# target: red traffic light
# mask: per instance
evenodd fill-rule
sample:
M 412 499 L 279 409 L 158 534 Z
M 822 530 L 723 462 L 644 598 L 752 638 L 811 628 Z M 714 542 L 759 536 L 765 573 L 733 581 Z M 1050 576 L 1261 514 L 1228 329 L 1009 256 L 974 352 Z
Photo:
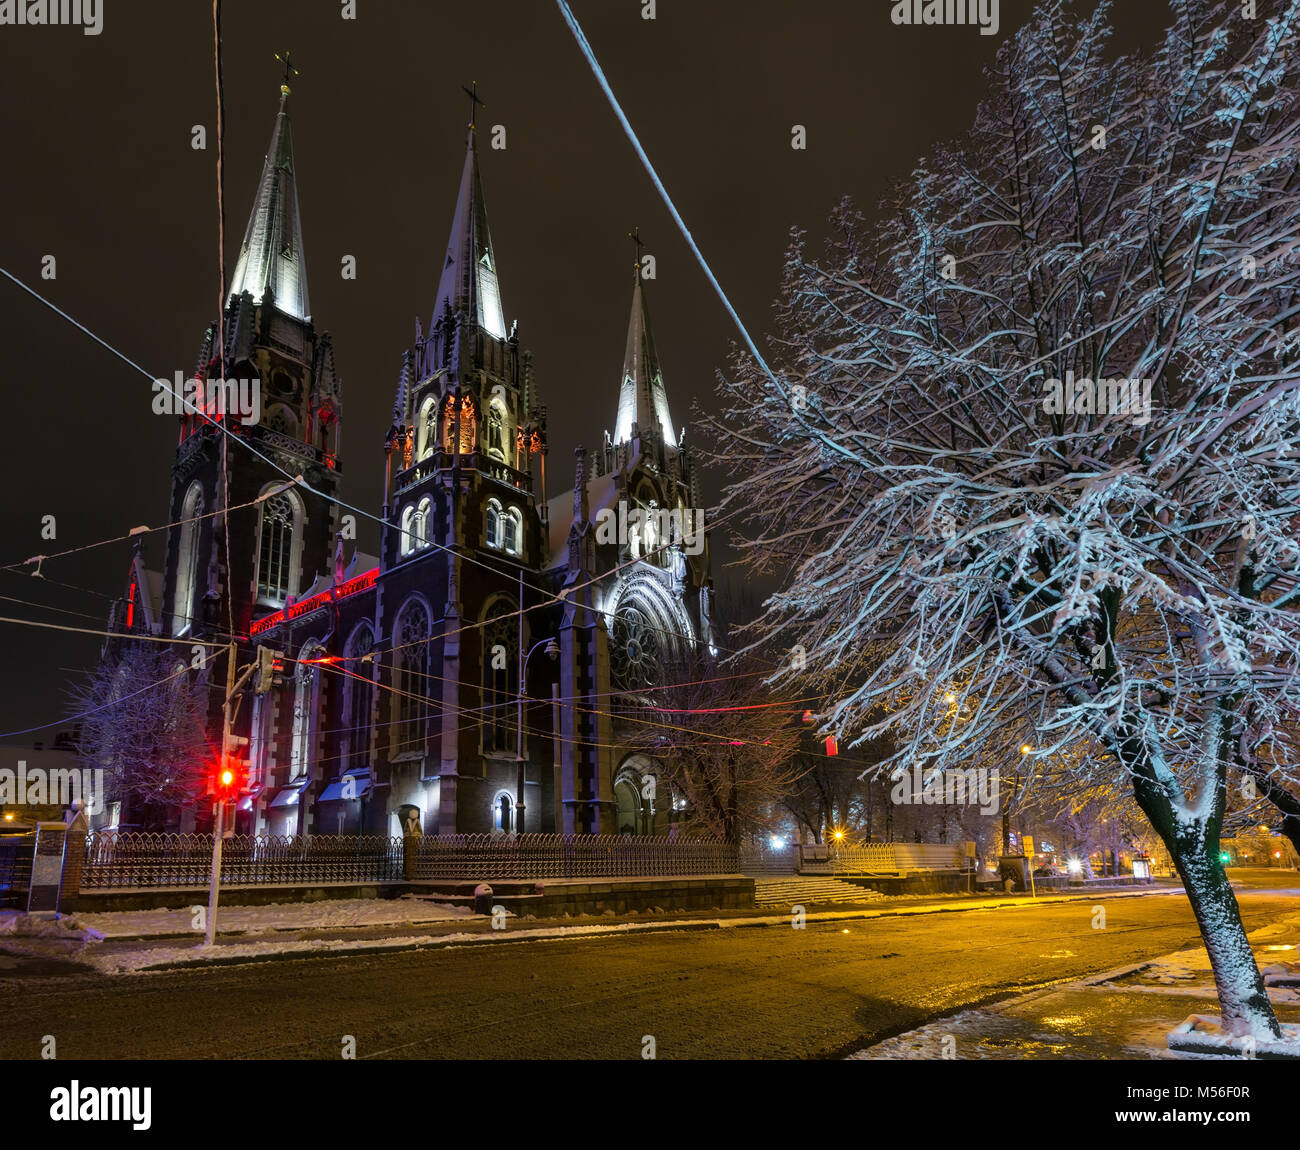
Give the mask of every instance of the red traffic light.
M 228 801 L 235 798 L 241 791 L 243 784 L 242 772 L 234 765 L 228 764 L 217 767 L 212 771 L 209 782 L 210 792 L 222 801 Z

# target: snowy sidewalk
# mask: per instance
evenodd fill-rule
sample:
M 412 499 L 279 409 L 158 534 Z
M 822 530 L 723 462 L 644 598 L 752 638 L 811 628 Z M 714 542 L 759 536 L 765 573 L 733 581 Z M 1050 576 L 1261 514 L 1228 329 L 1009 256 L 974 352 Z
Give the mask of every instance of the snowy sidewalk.
M 1196 948 L 1017 997 L 993 1005 L 956 1014 L 866 1048 L 849 1057 L 861 1060 L 1020 1060 L 1179 1059 L 1200 1057 L 1175 1053 L 1167 1045 L 1167 1035 L 1191 1015 L 1218 1016 L 1220 1008 L 1205 948 Z M 1269 971 L 1288 984 L 1300 974 L 1300 916 L 1263 927 L 1249 935 L 1259 966 L 1270 983 Z M 1283 1029 L 1300 1034 L 1300 988 L 1293 985 L 1269 985 L 1268 994 Z
M 474 916 L 469 908 L 448 905 L 417 898 L 402 897 L 395 899 L 357 899 L 327 900 L 305 903 L 276 903 L 264 905 L 219 907 L 217 924 L 222 935 L 401 925 L 410 926 Z M 80 926 L 97 932 L 107 939 L 138 939 L 172 937 L 191 937 L 203 930 L 194 908 L 93 913 L 78 913 L 72 916 Z

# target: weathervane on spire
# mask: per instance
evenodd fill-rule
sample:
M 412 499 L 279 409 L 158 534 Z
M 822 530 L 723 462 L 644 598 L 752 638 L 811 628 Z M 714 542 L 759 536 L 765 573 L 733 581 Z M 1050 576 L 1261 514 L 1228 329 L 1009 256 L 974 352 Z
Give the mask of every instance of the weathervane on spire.
M 477 94 L 477 82 L 473 81 L 470 88 L 462 87 L 462 91 L 470 98 L 471 104 L 471 114 L 469 126 L 470 130 L 476 130 L 477 108 L 480 105 L 486 108 L 486 105 Z
M 284 65 L 284 73 L 281 90 L 287 95 L 290 91 L 290 84 L 293 78 L 300 74 L 300 70 L 291 64 L 291 54 L 288 50 L 282 53 L 276 53 L 275 58 Z

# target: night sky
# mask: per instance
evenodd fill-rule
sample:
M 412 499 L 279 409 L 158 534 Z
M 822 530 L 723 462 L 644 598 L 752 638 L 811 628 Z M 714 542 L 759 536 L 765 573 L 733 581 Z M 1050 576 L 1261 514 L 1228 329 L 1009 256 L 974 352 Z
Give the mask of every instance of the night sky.
M 339 0 L 225 0 L 227 275 L 233 270 L 279 101 L 276 51 L 290 49 L 302 72 L 292 88 L 294 146 L 313 319 L 332 334 L 344 387 L 343 498 L 380 513 L 383 452 L 402 352 L 412 341 L 415 316 L 428 324 L 461 170 L 468 103 L 460 88 L 476 80 L 485 102 L 479 129 L 504 124 L 508 148 L 495 152 L 480 138 L 482 174 L 507 320 L 516 319 L 550 415 L 549 493 L 571 487 L 575 445 L 595 446 L 614 420 L 630 299 L 631 227 L 638 225 L 658 268 L 648 296 L 674 421 L 687 422 L 694 404 L 713 405 L 713 379 L 737 334 L 658 198 L 551 0 L 357 0 L 357 20 L 341 20 Z M 757 339 L 767 330 L 790 227 L 822 235 L 829 209 L 848 192 L 865 212 L 934 144 L 968 128 L 997 47 L 1029 14 L 1030 0 L 1002 0 L 999 36 L 981 36 L 976 28 L 893 27 L 887 0 L 658 0 L 656 20 L 642 20 L 642 0 L 573 0 L 572 6 L 640 138 L 720 281 Z M 211 7 L 207 0 L 104 0 L 104 32 L 92 37 L 73 27 L 0 27 L 0 263 L 156 376 L 193 371 L 202 332 L 217 312 L 215 99 Z M 6 280 L 0 279 L 0 371 L 4 392 L 0 566 L 124 535 L 134 525 L 164 523 L 177 420 L 152 414 L 149 382 Z M 66 683 L 96 662 L 101 639 L 0 623 L 0 741 L 50 740 L 56 730 L 10 734 L 67 715 Z M 46 581 L 0 572 L 0 615 L 102 629 L 132 549 L 122 541 L 44 564 Z M 1152 42 L 1166 14 L 1158 0 L 1119 4 L 1117 50 Z M 362 521 L 359 546 L 376 551 L 378 526 Z M 807 126 L 807 151 L 790 148 L 792 124 Z M 190 147 L 194 124 L 207 126 L 208 150 Z M 343 255 L 356 256 L 358 279 L 340 278 Z M 162 562 L 161 532 L 145 548 L 152 566 Z M 44 255 L 57 257 L 57 279 L 40 279 Z M 44 515 L 56 516 L 57 539 L 40 539 Z

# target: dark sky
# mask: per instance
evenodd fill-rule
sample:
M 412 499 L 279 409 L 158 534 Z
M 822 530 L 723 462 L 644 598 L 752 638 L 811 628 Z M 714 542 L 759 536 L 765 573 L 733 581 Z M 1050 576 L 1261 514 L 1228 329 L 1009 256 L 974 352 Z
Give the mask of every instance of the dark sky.
M 507 320 L 516 318 L 550 414 L 550 492 L 572 486 L 573 448 L 613 426 L 629 305 L 630 227 L 638 224 L 659 265 L 650 305 L 674 420 L 686 422 L 695 401 L 710 405 L 714 378 L 736 333 L 655 193 L 551 0 L 357 0 L 357 20 L 343 21 L 338 0 L 225 0 L 227 270 L 232 271 L 276 111 L 280 71 L 273 53 L 289 47 L 302 70 L 293 91 L 294 144 L 312 308 L 317 327 L 331 331 L 344 384 L 344 499 L 379 513 L 383 449 L 400 362 L 418 313 L 427 326 L 461 169 L 467 104 L 460 87 L 476 79 L 487 105 L 479 126 L 506 125 L 506 150 L 479 149 Z M 984 89 L 982 70 L 1031 10 L 1029 0 L 1001 0 L 1001 34 L 986 38 L 973 28 L 895 28 L 887 0 L 658 0 L 656 20 L 642 20 L 642 0 L 573 0 L 573 8 L 640 138 L 720 281 L 757 339 L 766 331 L 790 226 L 821 234 L 829 209 L 847 192 L 866 210 L 936 142 L 963 132 Z M 193 369 L 202 332 L 216 311 L 215 107 L 210 4 L 203 0 L 107 0 L 101 36 L 66 27 L 0 27 L 0 262 L 156 376 Z M 0 566 L 122 535 L 135 525 L 164 523 L 176 420 L 151 414 L 149 382 L 7 281 L 0 280 L 0 371 L 6 400 L 0 430 Z M 0 739 L 48 739 L 54 731 L 6 738 L 13 730 L 57 721 L 67 713 L 66 683 L 96 660 L 100 640 L 0 623 Z M 0 571 L 0 615 L 100 628 L 126 571 L 130 545 L 120 542 L 44 564 L 48 582 Z M 1165 15 L 1159 0 L 1124 0 L 1117 15 L 1120 49 L 1151 42 Z M 791 150 L 791 125 L 807 126 L 808 150 Z M 194 124 L 208 127 L 208 151 L 190 147 Z M 356 256 L 358 279 L 341 280 L 342 255 Z M 40 280 L 41 258 L 56 256 L 57 280 Z M 57 539 L 39 538 L 43 515 L 56 516 Z M 375 524 L 361 526 L 361 547 L 376 549 Z M 161 535 L 146 553 L 159 562 Z

